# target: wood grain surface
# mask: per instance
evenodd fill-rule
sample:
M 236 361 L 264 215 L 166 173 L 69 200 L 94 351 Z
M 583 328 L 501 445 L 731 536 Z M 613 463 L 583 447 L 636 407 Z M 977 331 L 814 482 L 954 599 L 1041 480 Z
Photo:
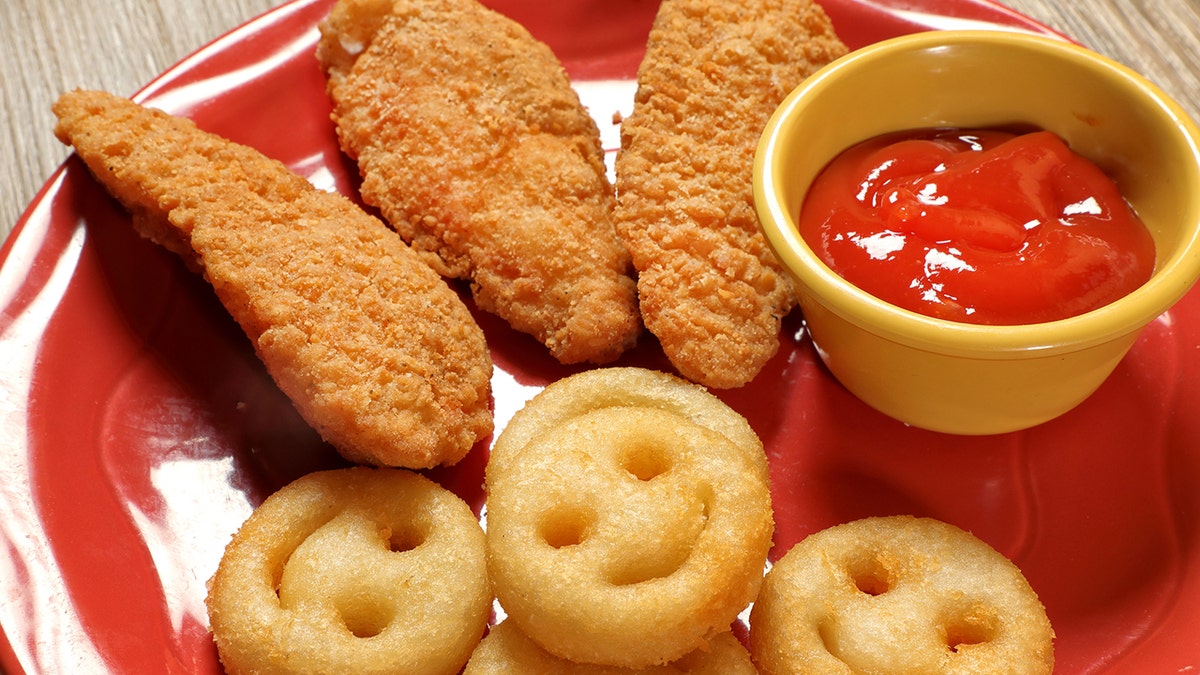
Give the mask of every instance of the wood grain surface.
M 77 87 L 100 88 L 127 96 L 186 55 L 247 20 L 283 2 L 275 0 L 1 0 L 0 23 L 8 31 L 0 43 L 0 124 L 6 133 L 0 140 L 0 240 L 7 236 L 41 186 L 69 152 L 51 134 L 53 119 L 48 107 L 60 92 Z M 1200 0 L 1007 0 L 1007 5 L 1146 75 L 1182 103 L 1195 118 L 1200 119 Z

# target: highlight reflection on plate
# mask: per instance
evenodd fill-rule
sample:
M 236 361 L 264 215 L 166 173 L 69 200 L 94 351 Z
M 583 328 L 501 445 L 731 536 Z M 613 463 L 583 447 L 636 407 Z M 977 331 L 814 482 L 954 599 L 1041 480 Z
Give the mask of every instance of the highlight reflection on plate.
M 0 540 L 5 544 L 0 560 L 0 664 L 6 672 L 220 672 L 203 607 L 204 588 L 231 533 L 266 495 L 302 473 L 343 463 L 301 420 L 267 377 L 245 338 L 203 282 L 169 254 L 135 235 L 126 216 L 74 159 L 69 159 L 39 194 L 0 253 Z M 1151 326 L 1102 389 L 1069 415 L 1031 430 L 1004 436 L 961 438 L 908 428 L 868 409 L 840 387 L 819 364 L 797 314 L 786 320 L 781 351 L 754 383 L 719 395 L 749 419 L 770 452 L 779 553 L 811 531 L 863 516 L 906 513 L 936 517 L 972 531 L 1018 563 L 1042 598 L 1056 629 L 1059 672 L 1115 670 L 1182 672 L 1200 667 L 1200 564 L 1196 564 L 1200 498 L 1200 354 L 1200 294 L 1194 292 Z M 136 97 L 280 159 L 320 187 L 355 194 L 357 173 L 337 149 L 323 81 L 312 54 L 318 23 L 333 0 L 294 1 L 219 39 L 152 82 Z M 613 112 L 628 112 L 636 69 L 657 4 L 638 0 L 495 0 L 487 3 L 521 22 L 557 51 L 604 132 L 608 148 L 616 148 Z M 852 47 L 913 30 L 982 26 L 1053 33 L 1028 19 L 984 0 L 824 0 L 841 36 Z M 552 361 L 541 346 L 490 316 L 476 313 L 494 351 L 497 429 L 540 387 L 572 371 Z M 479 508 L 486 442 L 456 467 L 429 473 Z M 655 343 L 648 337 L 619 364 L 670 369 Z

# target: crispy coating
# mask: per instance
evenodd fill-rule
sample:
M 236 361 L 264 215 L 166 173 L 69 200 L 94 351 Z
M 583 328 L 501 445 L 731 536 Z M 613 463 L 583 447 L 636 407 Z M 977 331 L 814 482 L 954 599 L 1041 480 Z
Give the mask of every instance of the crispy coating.
M 921 675 L 932 673 L 951 675 L 1018 673 L 1032 675 L 1053 673 L 1055 634 L 1040 599 L 1017 566 L 973 534 L 938 520 L 901 515 L 865 518 L 817 531 L 789 549 L 768 572 L 750 617 L 749 649 L 759 670 L 766 675 L 787 675 L 798 673 Z
M 221 301 L 245 331 L 271 375 L 307 420 L 350 461 L 420 468 L 457 461 L 492 430 L 490 403 L 491 359 L 481 330 L 455 292 L 378 220 L 341 195 L 320 191 L 281 164 L 250 148 L 199 130 L 193 123 L 103 92 L 77 91 L 63 95 L 54 105 L 57 137 L 74 148 L 102 184 L 131 211 L 138 232 L 180 254 L 211 283 Z
M 486 566 L 484 532 L 471 508 L 455 494 L 422 475 L 400 469 L 353 467 L 307 474 L 270 495 L 241 526 L 226 547 L 208 587 L 206 606 L 213 636 L 225 672 L 231 675 L 395 675 L 457 675 L 484 633 L 492 602 Z
M 551 655 L 522 633 L 513 622 L 505 621 L 493 627 L 474 652 L 462 675 L 526 675 L 534 673 L 541 675 L 684 675 L 758 675 L 745 647 L 730 632 L 722 633 L 700 648 L 671 663 L 640 668 L 626 668 L 573 662 Z
M 359 163 L 363 201 L 378 207 L 390 224 L 444 276 L 470 279 L 476 304 L 543 342 L 556 359 L 565 363 L 611 361 L 635 343 L 641 328 L 629 256 L 611 224 L 614 198 L 606 173 L 597 125 L 584 109 L 552 51 L 515 22 L 471 0 L 340 0 L 322 25 L 318 56 L 326 72 L 342 149 Z
M 665 664 L 711 643 L 755 597 L 760 586 L 774 528 L 768 472 L 761 442 L 739 415 L 701 387 L 676 377 L 638 368 L 604 368 L 583 372 L 552 383 L 515 415 L 496 442 L 486 470 L 488 560 L 496 597 L 512 623 L 547 652 L 570 661 L 635 668 Z
M 723 436 L 749 458 L 764 478 L 768 475 L 767 457 L 761 440 L 745 418 L 704 388 L 668 373 L 637 367 L 607 367 L 583 371 L 556 381 L 542 390 L 510 419 L 502 434 L 496 439 L 488 459 L 488 471 L 507 470 L 521 450 L 536 437 L 550 432 L 575 418 L 602 409 L 616 407 L 640 407 L 658 409 L 680 417 L 689 424 L 699 426 Z
M 780 321 L 795 304 L 794 290 L 760 231 L 753 201 L 751 172 L 756 144 L 766 121 L 783 98 L 809 74 L 845 52 L 821 6 L 809 0 L 746 0 L 738 3 L 713 0 L 664 0 L 654 23 L 639 74 L 634 109 L 621 125 L 622 147 L 616 159 L 617 227 L 629 248 L 637 271 L 642 318 L 681 375 L 712 388 L 738 387 L 752 379 L 777 350 Z

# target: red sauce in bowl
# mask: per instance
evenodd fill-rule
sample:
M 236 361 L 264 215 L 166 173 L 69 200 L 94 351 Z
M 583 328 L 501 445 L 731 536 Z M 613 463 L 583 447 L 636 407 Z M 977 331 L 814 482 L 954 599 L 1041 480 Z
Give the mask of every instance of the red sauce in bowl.
M 1114 182 L 1092 163 L 1070 150 L 1058 136 L 1045 130 L 1019 134 L 1000 130 L 957 130 L 937 129 L 888 134 L 855 145 L 834 159 L 816 179 L 807 196 L 798 221 L 801 236 L 831 269 L 861 289 L 892 304 L 936 318 L 980 324 L 1020 324 L 1050 321 L 1085 313 L 1127 295 L 1151 277 L 1154 263 L 1154 245 L 1148 230 L 1122 196 Z

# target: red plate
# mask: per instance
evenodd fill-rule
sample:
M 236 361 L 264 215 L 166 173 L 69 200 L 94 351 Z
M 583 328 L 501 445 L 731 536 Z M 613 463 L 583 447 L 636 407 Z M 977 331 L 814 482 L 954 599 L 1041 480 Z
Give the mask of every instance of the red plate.
M 263 372 L 246 339 L 205 285 L 173 256 L 134 235 L 127 218 L 73 158 L 46 184 L 0 252 L 0 542 L 0 628 L 0 664 L 8 673 L 219 673 L 203 606 L 204 588 L 232 531 L 268 493 L 305 472 L 342 463 L 302 422 Z M 863 516 L 908 513 L 936 517 L 973 531 L 1019 564 L 1044 601 L 1058 634 L 1057 653 L 1061 673 L 1125 670 L 1181 673 L 1200 667 L 1200 567 L 1196 565 L 1200 499 L 1200 293 L 1193 293 L 1150 328 L 1100 391 L 1073 412 L 1031 431 L 996 437 L 962 438 L 909 429 L 868 409 L 840 387 L 819 364 L 798 316 L 788 318 L 781 351 L 755 383 L 720 395 L 748 418 L 770 449 L 779 552 L 814 530 Z M 152 83 L 138 97 L 281 159 L 318 184 L 354 193 L 356 173 L 337 150 L 320 73 L 313 58 L 315 27 L 333 0 L 301 0 L 280 8 L 214 42 Z M 632 0 L 542 2 L 513 0 L 492 3 L 556 48 L 614 147 L 612 113 L 626 110 L 655 3 Z M 1050 33 L 1048 29 L 997 5 L 975 0 L 825 0 L 836 27 L 851 47 L 914 30 L 982 25 Z M 541 346 L 481 314 L 497 366 L 494 380 L 498 427 L 540 387 L 570 372 L 552 361 Z M 486 447 L 479 447 L 461 466 L 432 474 L 477 506 Z M 668 367 L 652 338 L 621 363 Z

